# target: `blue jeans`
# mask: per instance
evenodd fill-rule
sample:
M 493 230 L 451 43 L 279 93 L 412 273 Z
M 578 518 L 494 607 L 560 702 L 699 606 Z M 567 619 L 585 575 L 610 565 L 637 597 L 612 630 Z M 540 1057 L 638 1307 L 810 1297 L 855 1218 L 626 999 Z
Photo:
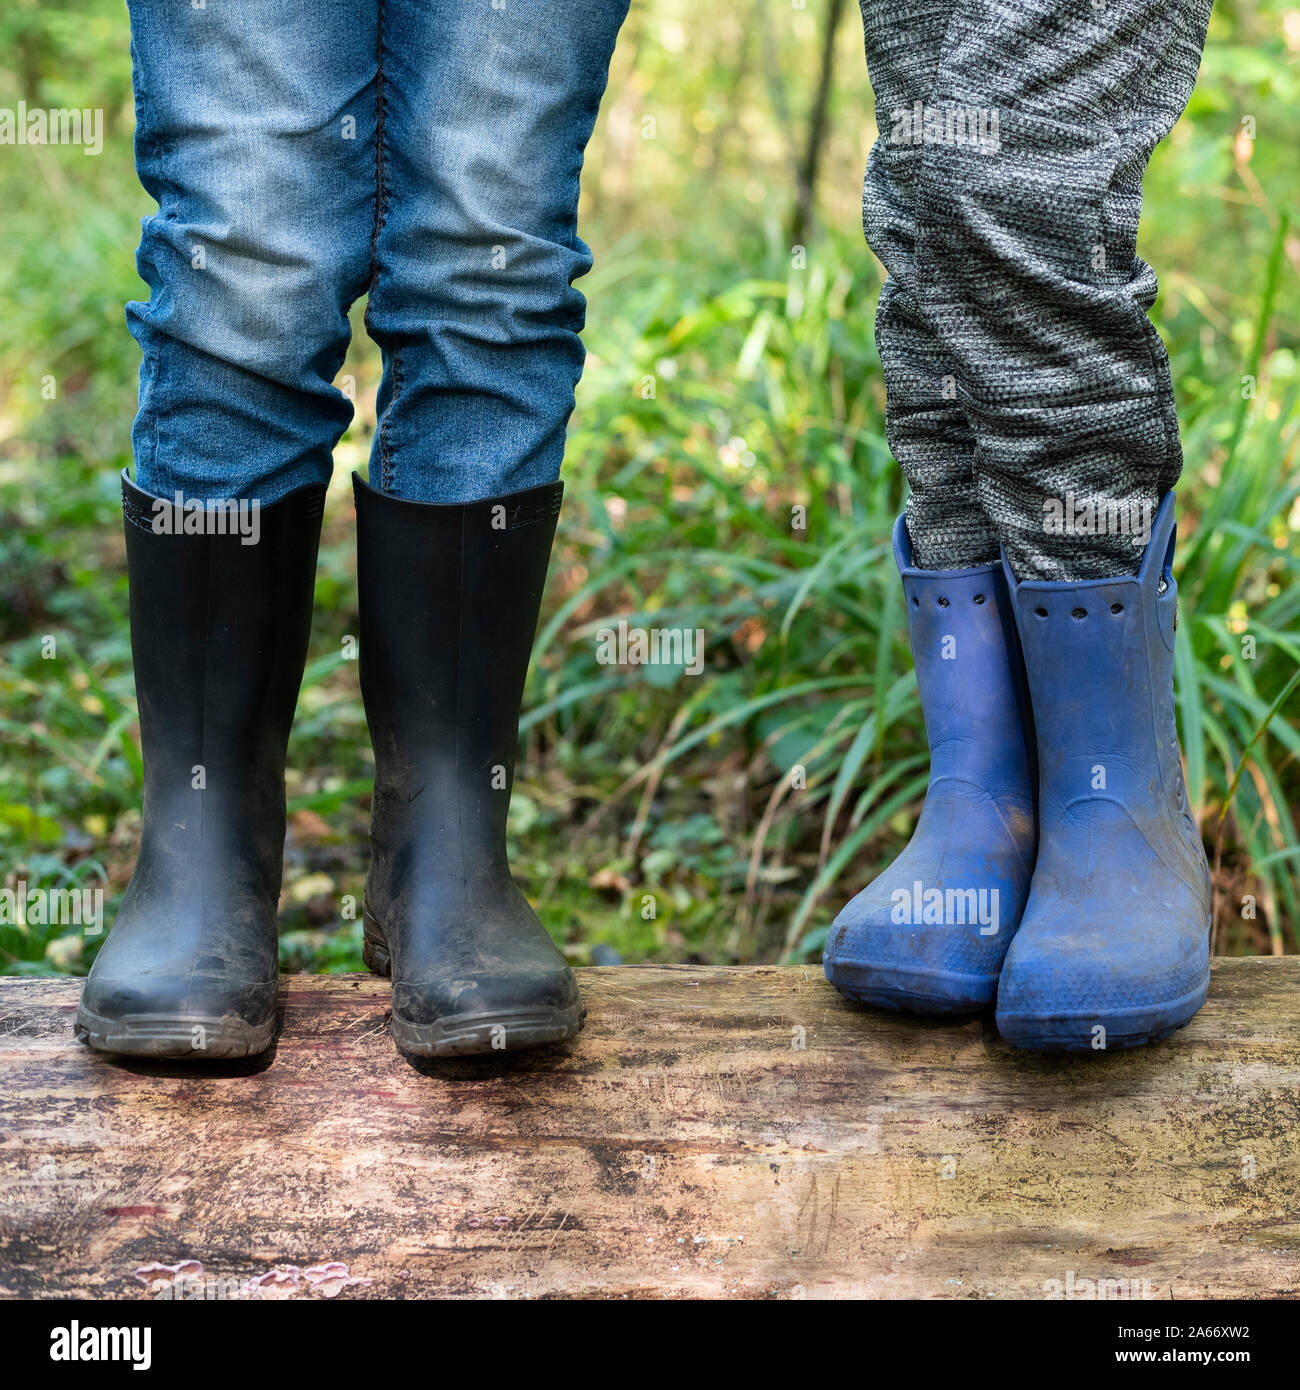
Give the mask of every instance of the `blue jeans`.
M 348 307 L 368 293 L 367 328 L 381 349 L 384 366 L 370 467 L 371 485 L 415 501 L 466 502 L 556 480 L 581 367 L 585 301 L 572 282 L 591 267 L 591 254 L 575 232 L 580 172 L 628 0 L 211 0 L 201 9 L 179 0 L 129 0 L 137 116 L 136 167 L 159 210 L 145 221 L 137 261 L 151 298 L 127 305 L 127 321 L 143 352 L 139 409 L 133 432 L 137 484 L 157 496 L 258 497 L 265 505 L 306 484 L 329 480 L 332 450 L 353 416 L 350 399 L 333 384 L 349 345 Z

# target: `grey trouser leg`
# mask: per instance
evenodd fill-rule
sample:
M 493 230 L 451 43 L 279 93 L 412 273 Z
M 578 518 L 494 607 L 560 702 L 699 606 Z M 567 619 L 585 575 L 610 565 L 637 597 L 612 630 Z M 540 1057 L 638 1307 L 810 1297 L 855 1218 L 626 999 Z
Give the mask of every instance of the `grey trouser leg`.
M 955 365 L 926 317 L 918 278 L 919 240 L 916 201 L 926 151 L 923 145 L 890 140 L 890 114 L 927 101 L 938 80 L 941 48 L 953 12 L 950 5 L 924 0 L 861 0 L 868 68 L 874 92 L 880 135 L 869 156 L 863 195 L 863 221 L 867 240 L 888 272 L 876 315 L 876 338 L 886 385 L 886 438 L 910 485 L 907 513 L 914 563 L 921 568 L 966 568 L 996 559 L 997 537 L 975 494 L 975 439 L 956 394 Z
M 1167 356 L 1147 314 L 1156 294 L 1155 275 L 1135 251 L 1142 176 L 1153 147 L 1171 128 L 1191 96 L 1208 22 L 1211 0 L 1111 0 L 1065 8 L 1050 0 L 972 0 L 945 11 L 917 0 L 861 0 L 880 135 L 867 172 L 863 211 L 868 239 L 889 272 L 877 327 L 888 398 L 887 437 L 913 488 L 907 517 L 917 564 L 927 568 L 970 566 L 992 558 L 996 536 L 1020 577 L 1067 581 L 1132 573 L 1140 562 L 1144 535 L 1123 523 L 1149 514 L 1180 474 L 1182 460 Z M 1097 530 L 1076 523 L 1091 504 L 1108 521 Z

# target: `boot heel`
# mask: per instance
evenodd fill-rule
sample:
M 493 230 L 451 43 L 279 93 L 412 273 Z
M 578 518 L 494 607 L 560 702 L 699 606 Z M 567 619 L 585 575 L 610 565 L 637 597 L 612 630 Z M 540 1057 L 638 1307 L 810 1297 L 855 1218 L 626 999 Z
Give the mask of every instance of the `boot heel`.
M 368 912 L 363 915 L 363 961 L 367 968 L 380 976 L 387 977 L 391 976 L 391 961 L 385 937 L 377 921 Z

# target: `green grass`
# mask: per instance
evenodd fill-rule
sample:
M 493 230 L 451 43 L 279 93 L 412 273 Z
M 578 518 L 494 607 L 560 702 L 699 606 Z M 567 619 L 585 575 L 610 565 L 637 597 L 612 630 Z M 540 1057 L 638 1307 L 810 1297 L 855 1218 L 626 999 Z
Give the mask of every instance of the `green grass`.
M 926 785 L 926 752 L 888 536 L 903 488 L 883 436 L 883 388 L 871 330 L 880 273 L 857 231 L 861 163 L 873 132 L 855 25 L 840 33 L 840 69 L 807 267 L 795 269 L 787 238 L 789 157 L 781 110 L 805 110 L 817 16 L 756 9 L 772 43 L 764 62 L 728 13 L 698 25 L 686 0 L 654 0 L 629 21 L 589 163 L 585 234 L 598 253 L 589 294 L 588 364 L 570 434 L 565 510 L 527 700 L 511 835 L 514 868 L 550 928 L 577 962 L 608 945 L 630 960 L 734 962 L 816 958 L 831 915 L 905 843 Z M 1187 466 L 1180 492 L 1178 710 L 1190 791 L 1215 867 L 1217 949 L 1245 954 L 1300 948 L 1300 739 L 1296 719 L 1300 642 L 1300 402 L 1295 79 L 1271 0 L 1254 7 L 1218 5 L 1203 77 L 1185 120 L 1157 155 L 1148 179 L 1142 250 L 1163 278 L 1157 321 L 1174 363 Z M 120 306 L 139 292 L 130 257 L 147 204 L 132 177 L 126 106 L 99 160 L 60 150 L 0 164 L 11 250 L 0 268 L 0 873 L 36 886 L 104 885 L 110 922 L 138 844 L 141 769 L 131 677 L 116 472 L 127 462 L 136 359 Z M 282 956 L 289 969 L 357 969 L 370 759 L 348 636 L 357 631 L 350 506 L 342 486 L 331 493 L 318 577 L 315 631 L 291 748 Z M 125 27 L 116 5 L 89 4 L 102 31 L 52 23 L 63 11 L 22 1 L 0 25 L 62 101 L 76 101 L 78 79 L 124 105 Z M 618 622 L 702 630 L 708 646 L 703 673 L 601 665 L 597 633 Z M 85 971 L 96 946 L 76 933 L 0 925 L 0 972 Z M 358 379 L 359 417 L 338 451 L 338 482 L 367 455 L 379 365 L 357 317 L 347 371 Z M 16 65 L 0 72 L 0 105 L 24 89 Z M 78 45 L 99 45 L 105 60 L 80 80 Z M 1259 118 L 1254 147 L 1236 143 L 1243 110 Z M 640 138 L 645 112 L 659 118 L 654 142 Z

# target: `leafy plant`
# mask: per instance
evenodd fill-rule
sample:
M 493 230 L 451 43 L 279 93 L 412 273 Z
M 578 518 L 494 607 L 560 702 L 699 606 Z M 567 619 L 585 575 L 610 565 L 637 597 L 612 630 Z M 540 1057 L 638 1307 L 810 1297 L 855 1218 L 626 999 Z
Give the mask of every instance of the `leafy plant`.
M 904 488 L 883 436 L 883 391 L 872 326 L 881 273 L 859 235 L 861 171 L 874 131 L 856 24 L 846 21 L 824 42 L 830 4 L 797 11 L 755 2 L 705 13 L 683 0 L 633 6 L 588 159 L 582 223 L 598 264 L 586 281 L 589 360 L 569 434 L 566 501 L 528 695 L 511 835 L 514 870 L 573 960 L 610 948 L 629 961 L 814 959 L 834 911 L 901 848 L 924 794 L 928 761 L 888 537 Z M 1300 737 L 1296 719 L 1300 639 L 1300 437 L 1297 32 L 1286 2 L 1219 0 L 1197 93 L 1148 173 L 1141 249 L 1162 276 L 1157 323 L 1171 351 L 1187 462 L 1180 490 L 1178 709 L 1190 792 L 1215 864 L 1217 946 L 1226 952 L 1295 951 L 1300 944 Z M 103 885 L 110 922 L 138 846 L 141 763 L 131 674 L 117 473 L 128 461 L 137 353 L 123 326 L 122 302 L 141 293 L 129 255 L 150 205 L 132 174 L 128 35 L 120 0 L 13 1 L 0 16 L 0 101 L 103 107 L 105 151 L 0 148 L 8 249 L 0 270 L 0 875 L 7 885 Z M 338 448 L 319 567 L 315 627 L 290 755 L 282 962 L 292 969 L 360 969 L 356 906 L 363 890 L 371 760 L 357 685 L 353 540 L 346 477 L 368 454 L 380 366 L 357 311 L 346 373 L 357 381 L 358 417 Z M 605 664 L 600 634 L 617 624 L 703 633 L 703 670 Z M 0 928 L 0 971 L 85 970 L 97 941 Z M 821 122 L 819 167 L 809 163 L 811 121 Z

